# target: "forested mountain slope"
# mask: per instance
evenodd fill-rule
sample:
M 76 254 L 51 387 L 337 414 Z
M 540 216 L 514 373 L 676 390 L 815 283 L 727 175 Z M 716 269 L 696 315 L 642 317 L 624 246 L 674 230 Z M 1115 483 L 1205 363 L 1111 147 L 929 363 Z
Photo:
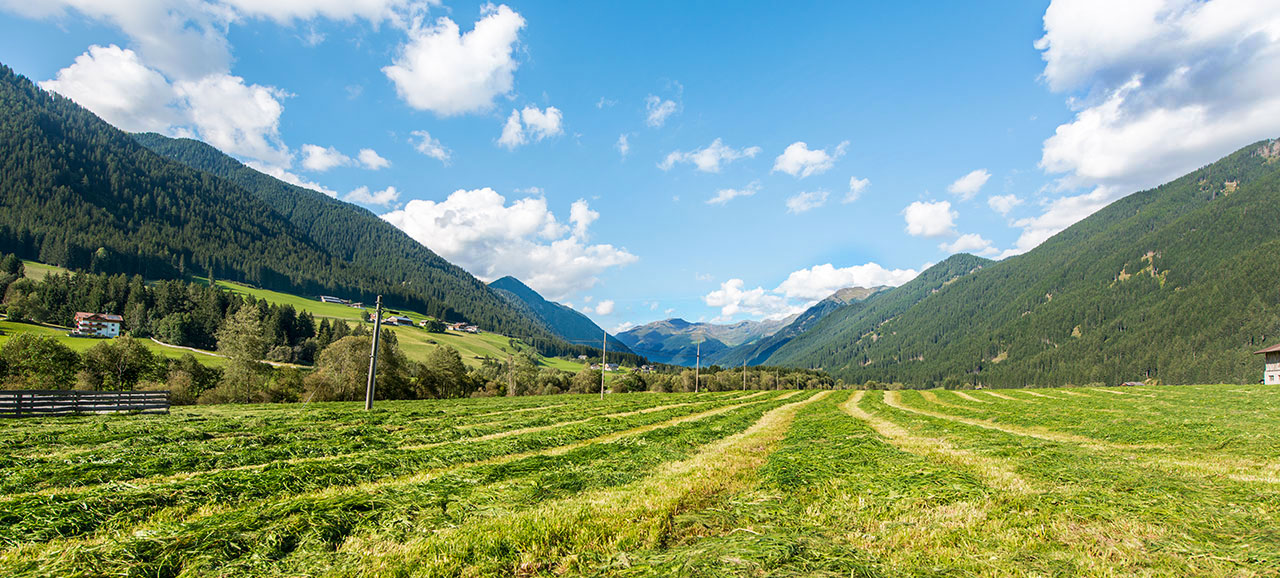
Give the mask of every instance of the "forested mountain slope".
M 0 246 L 0 250 L 72 269 L 139 274 L 150 279 L 169 279 L 191 274 L 206 274 L 300 295 L 334 294 L 368 302 L 380 292 L 389 305 L 406 307 L 444 318 L 467 319 L 491 330 L 527 339 L 545 353 L 558 354 L 587 349 L 562 342 L 534 320 L 519 313 L 482 282 L 435 255 L 371 213 L 311 191 L 290 186 L 252 170 L 196 141 L 170 141 L 174 149 L 201 151 L 204 157 L 239 169 L 228 173 L 236 182 L 161 156 L 66 98 L 44 91 L 0 64 Z M 153 145 L 169 139 L 149 137 Z
M 431 315 L 451 317 L 450 311 L 491 331 L 527 338 L 544 350 L 548 336 L 545 328 L 518 312 L 480 280 L 442 258 L 372 212 L 309 189 L 289 184 L 251 168 L 205 143 L 189 139 L 174 139 L 152 133 L 134 134 L 135 139 L 158 154 L 229 180 L 260 198 L 331 253 L 351 262 L 375 269 L 390 282 L 385 292 L 395 292 L 424 302 L 416 305 Z
M 1250 353 L 1280 336 L 1280 165 L 1280 141 L 1267 141 L 1255 144 L 1170 183 L 1120 199 L 1028 252 L 958 278 L 903 310 L 879 313 L 878 306 L 909 286 L 874 297 L 859 311 L 833 315 L 771 356 L 766 362 L 825 368 L 847 381 L 899 381 L 915 386 L 968 383 L 1004 386 L 1104 383 L 1155 378 L 1165 383 L 1252 382 L 1260 378 L 1261 362 Z
M 490 287 L 506 298 L 527 307 L 531 314 L 546 325 L 554 334 L 572 343 L 587 344 L 600 344 L 605 331 L 584 314 L 559 303 L 549 301 L 514 277 L 506 276 L 489 283 Z M 610 353 L 632 353 L 630 349 L 615 337 L 608 335 L 608 348 Z

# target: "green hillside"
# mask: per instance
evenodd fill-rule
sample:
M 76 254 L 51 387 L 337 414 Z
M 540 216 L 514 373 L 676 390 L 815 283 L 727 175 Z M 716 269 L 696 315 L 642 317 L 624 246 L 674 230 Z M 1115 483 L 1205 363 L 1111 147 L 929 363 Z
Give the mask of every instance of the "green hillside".
M 992 264 L 938 288 L 907 306 L 881 312 L 882 303 L 898 300 L 915 282 L 871 299 L 862 310 L 837 313 L 775 353 L 766 362 L 825 368 L 846 381 L 900 381 L 914 386 L 972 384 L 1003 386 L 1105 383 L 1153 378 L 1165 383 L 1254 382 L 1260 377 L 1261 361 L 1250 353 L 1280 336 L 1280 258 L 1280 145 L 1275 141 L 1259 142 L 1168 184 L 1127 196 L 1062 232 L 1029 253 Z M 920 276 L 936 278 L 935 269 L 949 265 L 953 258 Z
M 289 184 L 255 170 L 205 143 L 190 139 L 174 139 L 151 133 L 132 135 L 136 141 L 164 157 L 223 178 L 251 193 L 300 230 L 326 251 L 350 263 L 376 271 L 386 284 L 378 289 L 388 303 L 422 311 L 435 317 L 448 320 L 466 320 L 497 332 L 524 336 L 544 351 L 568 352 L 567 348 L 535 321 L 519 313 L 482 282 L 444 259 L 366 209 L 334 199 L 315 191 Z M 372 303 L 374 291 L 356 289 L 360 286 L 346 288 L 344 297 Z

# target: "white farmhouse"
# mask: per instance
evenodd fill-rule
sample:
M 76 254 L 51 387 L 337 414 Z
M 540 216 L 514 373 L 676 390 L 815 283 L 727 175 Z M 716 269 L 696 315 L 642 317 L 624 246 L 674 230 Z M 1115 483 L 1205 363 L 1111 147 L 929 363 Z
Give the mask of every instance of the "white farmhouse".
M 75 331 L 77 335 L 113 338 L 119 336 L 122 322 L 121 315 L 78 312 L 75 315 Z

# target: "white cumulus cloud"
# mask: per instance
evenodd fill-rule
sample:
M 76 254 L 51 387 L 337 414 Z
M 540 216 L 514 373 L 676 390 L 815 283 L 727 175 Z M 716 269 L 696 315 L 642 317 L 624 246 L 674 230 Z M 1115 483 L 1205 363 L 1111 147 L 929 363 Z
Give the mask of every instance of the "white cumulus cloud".
M 776 158 L 772 171 L 785 173 L 798 178 L 804 178 L 825 172 L 834 166 L 835 160 L 843 156 L 849 143 L 845 140 L 837 146 L 834 152 L 829 154 L 825 149 L 810 150 L 806 142 L 798 141 L 786 147 L 783 153 Z
M 622 157 L 626 157 L 628 155 L 630 148 L 628 136 L 627 134 L 621 134 L 616 142 L 615 147 L 619 152 Z
M 399 192 L 392 186 L 380 191 L 372 191 L 366 186 L 361 186 L 354 190 L 343 196 L 342 200 L 349 202 L 387 207 L 397 202 L 399 198 Z
M 431 111 L 442 117 L 484 111 L 491 108 L 496 97 L 511 93 L 514 85 L 514 74 L 519 64 L 513 56 L 519 33 L 526 23 L 523 17 L 505 5 L 495 6 L 488 4 L 482 10 L 482 16 L 470 32 L 461 33 L 458 25 L 451 18 L 441 17 L 432 25 L 416 25 L 409 32 L 409 41 L 401 48 L 393 64 L 382 69 L 385 75 L 393 82 L 400 97 L 413 108 Z
M 719 320 L 728 320 L 739 315 L 755 318 L 778 319 L 801 312 L 841 289 L 851 287 L 899 286 L 916 277 L 918 272 L 912 269 L 887 269 L 875 263 L 838 268 L 829 263 L 793 272 L 773 290 L 767 290 L 762 287 L 747 289 L 743 280 L 736 278 L 721 283 L 720 287 L 704 296 L 703 300 L 708 306 L 720 308 Z
M 993 210 L 999 213 L 1003 216 L 1007 216 L 1016 206 L 1023 204 L 1022 199 L 1013 194 L 993 196 L 988 198 L 988 206 Z
M 753 158 L 762 150 L 757 145 L 741 149 L 737 149 L 724 145 L 721 139 L 717 138 L 709 146 L 686 152 L 676 151 L 670 152 L 658 166 L 665 171 L 670 169 L 677 163 L 692 163 L 699 171 L 714 173 L 719 172 L 722 163 L 729 163 L 742 158 Z
M 390 161 L 380 156 L 375 150 L 368 148 L 364 148 L 359 151 L 357 158 L 361 165 L 370 170 L 378 170 L 392 166 Z
M 312 144 L 304 144 L 301 149 L 303 157 L 302 166 L 307 169 L 320 172 L 326 171 L 332 168 L 351 164 L 353 160 L 332 147 L 324 147 Z
M 615 306 L 615 302 L 612 300 L 602 300 L 595 305 L 594 312 L 598 315 L 610 315 L 614 312 Z
M 957 179 L 946 188 L 949 192 L 958 196 L 963 200 L 968 200 L 974 197 L 988 181 L 991 175 L 986 169 L 977 169 Z
M 171 134 L 175 126 L 185 124 L 187 112 L 180 110 L 175 91 L 163 74 L 143 64 L 135 52 L 115 45 L 104 46 L 92 45 L 69 66 L 59 71 L 54 79 L 39 83 L 42 88 L 56 92 L 73 100 L 92 111 L 108 122 L 126 131 L 151 131 Z
M 960 253 L 969 253 L 982 256 L 993 256 L 1001 253 L 998 249 L 994 247 L 991 241 L 986 239 L 975 233 L 971 233 L 962 235 L 952 242 L 939 244 L 939 248 L 944 251 L 951 254 Z
M 456 191 L 443 201 L 411 200 L 402 209 L 385 214 L 383 218 L 442 256 L 485 281 L 512 274 L 549 299 L 560 300 L 595 286 L 599 275 L 606 270 L 635 262 L 638 258 L 624 249 L 607 244 L 587 244 L 587 227 L 599 216 L 583 202 L 571 211 L 570 226 L 561 223 L 550 210 L 544 198 L 528 197 L 508 203 L 503 196 L 489 188 Z
M 954 235 L 954 221 L 959 215 L 951 209 L 951 205 L 949 201 L 931 202 L 915 201 L 903 210 L 903 214 L 907 225 L 906 230 L 911 236 L 936 237 Z

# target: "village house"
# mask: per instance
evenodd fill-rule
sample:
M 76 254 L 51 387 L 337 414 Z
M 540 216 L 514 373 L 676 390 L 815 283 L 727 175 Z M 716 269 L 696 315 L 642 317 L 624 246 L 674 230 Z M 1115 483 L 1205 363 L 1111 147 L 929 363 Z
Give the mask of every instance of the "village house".
M 384 324 L 398 326 L 402 325 L 407 326 L 412 326 L 413 322 L 410 318 L 400 315 L 395 315 L 384 318 L 382 322 Z
M 75 335 L 113 338 L 119 336 L 122 322 L 121 315 L 78 312 L 75 315 Z
M 1261 354 L 1265 356 L 1264 361 L 1264 366 L 1263 383 L 1268 384 L 1280 384 L 1280 343 L 1253 353 L 1257 354 Z
M 348 301 L 339 297 L 327 296 L 321 296 L 319 298 L 320 301 L 325 303 L 346 304 L 348 303 Z

